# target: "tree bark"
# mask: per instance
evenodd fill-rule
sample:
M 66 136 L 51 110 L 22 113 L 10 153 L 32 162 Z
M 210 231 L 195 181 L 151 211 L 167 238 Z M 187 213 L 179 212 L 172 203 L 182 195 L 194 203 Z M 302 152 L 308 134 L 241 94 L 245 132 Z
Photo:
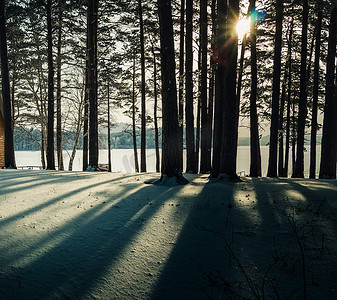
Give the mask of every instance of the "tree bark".
M 309 177 L 314 179 L 316 176 L 316 149 L 317 135 L 317 131 L 318 125 L 317 127 L 318 104 L 319 82 L 319 68 L 320 56 L 321 38 L 321 34 L 322 22 L 323 14 L 321 5 L 320 4 L 317 20 L 315 39 L 315 49 L 314 72 L 314 76 L 313 97 L 312 118 L 311 127 L 311 131 L 310 154 L 310 172 Z
M 62 149 L 62 141 L 61 106 L 61 78 L 62 56 L 61 52 L 62 44 L 62 23 L 64 4 L 64 0 L 59 0 L 59 14 L 58 19 L 59 25 L 58 30 L 57 53 L 57 74 L 56 79 L 57 83 L 56 92 L 57 124 L 57 128 L 56 132 L 57 138 L 57 154 L 58 166 L 58 170 L 64 170 L 63 158 Z
M 184 93 L 184 65 L 185 61 L 184 57 L 185 53 L 184 54 L 185 32 L 185 0 L 181 0 L 180 15 L 180 42 L 179 65 L 179 85 L 178 108 L 178 115 L 179 137 L 179 150 L 180 168 L 183 169 L 183 148 L 184 116 L 184 101 L 183 97 Z
M 210 150 L 208 141 L 209 131 L 208 111 L 207 94 L 207 74 L 208 70 L 207 59 L 207 52 L 208 36 L 207 31 L 208 27 L 207 18 L 207 0 L 200 0 L 200 33 L 201 67 L 201 87 L 200 91 L 201 107 L 201 148 L 200 169 L 200 173 L 209 173 L 211 165 L 211 161 Z
M 158 0 L 158 8 L 160 29 L 162 77 L 162 148 L 162 173 L 161 180 L 163 180 L 165 176 L 170 177 L 182 177 L 181 173 L 179 157 L 179 150 L 177 146 L 179 138 L 178 116 L 177 101 L 177 91 L 175 73 L 175 61 L 174 44 L 171 1 L 169 0 Z
M 337 98 L 336 65 L 336 55 L 337 25 L 337 6 L 335 6 L 332 11 L 330 20 L 329 31 L 327 66 L 326 77 L 326 90 L 325 103 L 324 116 L 322 140 L 321 151 L 321 158 L 319 178 L 325 178 L 336 179 L 336 166 L 337 144 Z
M 156 166 L 156 172 L 160 172 L 160 162 L 159 143 L 159 133 L 157 111 L 158 102 L 157 81 L 157 68 L 156 55 L 155 53 L 153 43 L 152 46 L 153 61 L 154 69 L 154 117 L 155 137 L 155 146 Z M 179 159 L 182 159 L 182 153 L 180 153 Z M 179 141 L 179 142 L 183 142 L 180 140 L 180 137 L 182 140 L 182 136 L 179 136 Z M 179 124 L 179 133 L 181 129 L 180 123 Z M 180 164 L 181 168 L 182 170 L 182 164 L 181 166 Z
M 291 106 L 292 84 L 292 47 L 293 25 L 293 18 L 290 25 L 290 26 L 288 42 L 288 71 L 287 94 L 287 109 L 286 122 L 286 126 L 285 135 L 286 133 L 285 154 L 284 165 L 283 176 L 288 177 L 289 156 L 290 148 L 290 134 L 291 112 Z
M 88 76 L 89 98 L 89 112 L 90 110 L 89 119 L 89 167 L 94 170 L 97 170 L 98 166 L 98 128 L 97 85 L 97 38 L 98 6 L 98 0 L 89 0 L 88 3 L 88 53 L 89 63 Z
M 278 134 L 278 119 L 279 109 L 280 87 L 281 65 L 282 34 L 283 8 L 283 0 L 276 0 L 276 24 L 275 43 L 274 58 L 273 77 L 272 100 L 272 111 L 270 133 L 269 158 L 267 176 L 270 177 L 277 177 L 277 156 Z
M 305 124 L 307 113 L 307 72 L 306 68 L 307 52 L 307 43 L 308 21 L 308 13 L 309 9 L 308 4 L 308 0 L 303 0 L 302 24 L 301 53 L 300 78 L 300 89 L 299 108 L 298 117 L 297 140 L 297 145 L 296 156 L 295 171 L 293 175 L 294 178 L 304 178 L 304 144 L 305 128 Z
M 145 60 L 144 37 L 144 30 L 143 19 L 142 4 L 142 0 L 138 0 L 139 23 L 140 29 L 140 41 L 141 63 L 141 172 L 146 172 L 146 111 L 145 78 Z
M 224 110 L 223 111 L 223 121 L 222 144 L 220 156 L 220 172 L 228 175 L 231 179 L 235 179 L 238 177 L 236 173 L 237 144 L 238 134 L 238 105 L 236 92 L 237 72 L 238 41 L 237 32 L 234 32 L 239 16 L 239 0 L 229 0 L 227 36 L 227 52 L 225 72 Z
M 52 27 L 51 4 L 51 0 L 47 0 L 47 29 L 48 33 L 47 37 L 48 45 L 48 120 L 47 143 L 47 169 L 55 170 L 54 142 L 54 68 L 53 64 L 52 41 Z
M 209 131 L 207 135 L 207 141 L 206 141 L 208 149 L 209 157 L 209 169 L 206 173 L 210 173 L 212 168 L 212 147 L 213 125 L 214 102 L 215 94 L 215 84 L 216 64 L 212 58 L 210 60 L 211 75 L 209 79 L 209 86 L 208 109 L 208 127 Z M 212 43 L 213 45 L 216 37 L 217 28 L 216 19 L 216 0 L 212 0 L 211 8 L 212 28 Z
M 110 134 L 111 136 L 110 125 L 110 83 L 108 80 L 107 92 L 108 112 L 108 170 L 109 172 L 113 171 L 111 169 L 111 139 Z
M 14 147 L 13 134 L 12 117 L 12 113 L 10 95 L 10 88 L 9 73 L 8 64 L 7 43 L 6 32 L 5 5 L 5 1 L 0 1 L 0 45 L 1 67 L 2 88 L 3 110 L 4 125 L 5 135 L 5 168 L 16 168 Z
M 255 20 L 253 20 L 250 29 L 251 51 L 251 85 L 250 108 L 250 135 L 251 143 L 250 152 L 251 156 L 250 173 L 250 177 L 257 177 L 261 176 L 261 157 L 259 135 L 259 126 L 257 110 L 257 78 L 257 60 L 256 37 L 256 33 Z M 255 0 L 251 0 L 250 5 L 252 9 L 252 15 L 254 15 L 255 9 Z
M 137 144 L 136 125 L 136 94 L 135 90 L 136 78 L 135 80 L 136 72 L 136 55 L 134 52 L 133 63 L 133 71 L 132 90 L 132 130 L 133 144 L 134 154 L 135 170 L 138 174 L 139 172 L 139 164 L 138 159 Z
M 216 77 L 215 100 L 214 122 L 213 143 L 213 155 L 212 162 L 211 177 L 214 178 L 218 177 L 220 173 L 220 156 L 222 145 L 223 117 L 222 113 L 224 109 L 225 74 L 224 53 L 223 49 L 227 39 L 225 39 L 226 33 L 226 27 L 227 5 L 227 1 L 218 1 L 217 8 L 217 34 L 216 41 L 214 46 L 212 59 L 217 62 Z M 217 56 L 219 58 L 217 61 Z
M 88 73 L 89 75 L 89 58 L 87 54 L 86 58 L 85 79 L 85 84 L 84 105 L 84 114 L 83 119 L 84 117 L 83 128 L 83 163 L 82 161 L 83 167 L 83 171 L 86 171 L 88 168 L 88 154 L 89 128 L 89 78 Z M 88 52 L 89 46 L 89 40 L 88 36 L 89 28 L 89 24 L 87 24 L 87 33 L 86 48 Z
M 194 124 L 193 101 L 193 49 L 192 44 L 193 40 L 192 36 L 193 32 L 193 0 L 186 0 L 186 81 L 185 85 L 186 99 L 185 109 L 186 117 L 186 143 L 187 161 L 186 172 L 196 173 L 195 152 L 195 145 Z

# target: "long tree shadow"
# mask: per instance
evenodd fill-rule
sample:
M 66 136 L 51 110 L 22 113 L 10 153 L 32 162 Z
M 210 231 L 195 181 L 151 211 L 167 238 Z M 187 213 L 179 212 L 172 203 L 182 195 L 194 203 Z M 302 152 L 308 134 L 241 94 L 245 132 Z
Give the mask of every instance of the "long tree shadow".
M 16 214 L 14 214 L 9 217 L 0 220 L 0 225 L 4 226 L 10 223 L 19 219 L 30 215 L 56 203 L 62 201 L 62 200 L 73 196 L 77 194 L 86 190 L 90 190 L 92 188 L 96 188 L 101 185 L 107 185 L 117 181 L 125 178 L 132 177 L 132 174 L 127 176 L 122 176 L 99 183 L 95 183 L 90 185 L 86 185 L 86 186 L 79 189 L 72 189 L 70 192 L 62 194 L 60 196 L 53 198 L 49 201 L 43 202 L 35 206 L 25 210 L 23 210 Z M 56 180 L 49 174 L 47 183 L 43 184 L 57 184 L 60 183 Z M 25 186 L 24 188 L 17 187 L 13 190 L 11 190 L 11 193 L 17 192 L 22 190 L 29 189 L 30 187 Z M 73 178 L 71 178 L 71 182 L 73 183 Z M 81 178 L 77 178 L 77 180 L 81 180 Z M 2 195 L 6 195 L 6 191 L 5 193 Z M 70 181 L 65 181 L 68 183 Z M 64 179 L 61 181 L 64 182 Z M 43 197 L 43 195 L 40 196 Z
M 48 185 L 52 183 L 60 183 L 69 184 L 69 182 L 73 183 L 82 180 L 86 178 L 93 178 L 101 173 L 89 172 L 79 172 L 57 171 L 49 171 L 21 170 L 10 170 L 0 171 L 5 175 L 1 178 L 0 185 L 0 193 L 3 194 L 14 193 L 20 191 L 28 190 L 33 187 L 38 185 L 41 186 Z M 120 178 L 132 177 L 133 175 L 122 174 Z M 9 182 L 7 182 L 11 180 L 15 181 L 9 184 Z M 26 180 L 22 180 L 23 177 Z
M 69 219 L 63 224 L 36 240 L 27 249 L 26 244 L 21 248 L 1 250 L 2 256 L 16 258 L 9 264 L 3 265 L 4 260 L 0 258 L 0 270 L 5 270 L 0 277 L 0 294 L 6 299 L 41 299 L 58 298 L 81 299 L 88 298 L 91 290 L 102 281 L 104 274 L 111 272 L 119 272 L 114 267 L 120 257 L 124 256 L 130 243 L 134 241 L 146 226 L 147 220 L 151 220 L 158 210 L 162 209 L 166 202 L 171 200 L 173 195 L 179 191 L 181 187 L 174 187 L 173 191 L 169 188 L 164 187 L 144 186 L 139 188 L 139 184 L 125 182 L 121 191 L 116 193 L 104 191 L 105 200 L 87 208 L 81 213 Z M 58 197 L 51 200 L 44 207 L 39 206 L 40 211 L 62 198 Z M 76 191 L 63 196 L 70 199 Z M 123 298 L 128 299 L 127 291 Z M 136 191 L 128 193 L 132 188 Z M 100 197 L 100 191 L 95 196 Z M 110 299 L 116 298 L 111 295 Z M 113 186 L 113 181 L 109 182 Z M 7 227 L 11 224 L 7 223 Z
M 208 291 L 204 292 L 203 283 L 208 284 L 201 278 L 206 274 L 228 266 L 228 258 L 224 252 L 223 244 L 219 241 L 219 237 L 215 234 L 210 233 L 203 229 L 207 229 L 221 232 L 225 226 L 228 207 L 232 204 L 235 190 L 237 184 L 232 182 L 226 183 L 206 183 L 208 178 L 204 177 L 204 182 L 198 183 L 194 183 L 195 189 L 199 186 L 201 191 L 185 197 L 188 204 L 191 207 L 182 228 L 178 234 L 178 238 L 161 274 L 151 295 L 151 299 L 205 299 Z

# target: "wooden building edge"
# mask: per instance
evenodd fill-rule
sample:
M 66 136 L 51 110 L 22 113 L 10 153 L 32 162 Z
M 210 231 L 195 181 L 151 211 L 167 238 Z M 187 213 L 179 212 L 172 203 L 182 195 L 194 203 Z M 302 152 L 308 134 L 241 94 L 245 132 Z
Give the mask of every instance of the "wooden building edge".
M 3 101 L 1 95 L 0 96 L 0 169 L 3 168 L 5 168 L 5 134 L 4 128 L 3 109 Z

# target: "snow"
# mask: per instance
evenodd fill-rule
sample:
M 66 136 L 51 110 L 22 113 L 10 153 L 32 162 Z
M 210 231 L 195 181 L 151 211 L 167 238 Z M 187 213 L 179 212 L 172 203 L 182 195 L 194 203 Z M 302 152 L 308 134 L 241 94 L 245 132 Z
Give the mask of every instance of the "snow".
M 136 174 L 26 170 L 0 170 L 0 299 L 236 299 L 243 297 L 254 300 L 254 294 L 271 299 L 302 298 L 305 289 L 307 299 L 336 299 L 337 257 L 337 184 L 336 180 L 278 179 L 241 177 L 241 182 L 208 182 L 207 175 L 183 174 L 191 183 L 184 185 L 159 186 L 143 183 L 161 177 L 158 173 Z

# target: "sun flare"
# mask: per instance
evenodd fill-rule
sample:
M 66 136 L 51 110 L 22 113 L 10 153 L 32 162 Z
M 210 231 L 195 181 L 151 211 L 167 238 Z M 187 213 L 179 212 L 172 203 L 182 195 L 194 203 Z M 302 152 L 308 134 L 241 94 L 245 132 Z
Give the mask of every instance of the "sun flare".
M 236 30 L 238 34 L 239 39 L 242 39 L 245 34 L 249 32 L 250 28 L 251 21 L 249 16 L 249 18 L 244 18 L 238 21 L 236 28 Z

